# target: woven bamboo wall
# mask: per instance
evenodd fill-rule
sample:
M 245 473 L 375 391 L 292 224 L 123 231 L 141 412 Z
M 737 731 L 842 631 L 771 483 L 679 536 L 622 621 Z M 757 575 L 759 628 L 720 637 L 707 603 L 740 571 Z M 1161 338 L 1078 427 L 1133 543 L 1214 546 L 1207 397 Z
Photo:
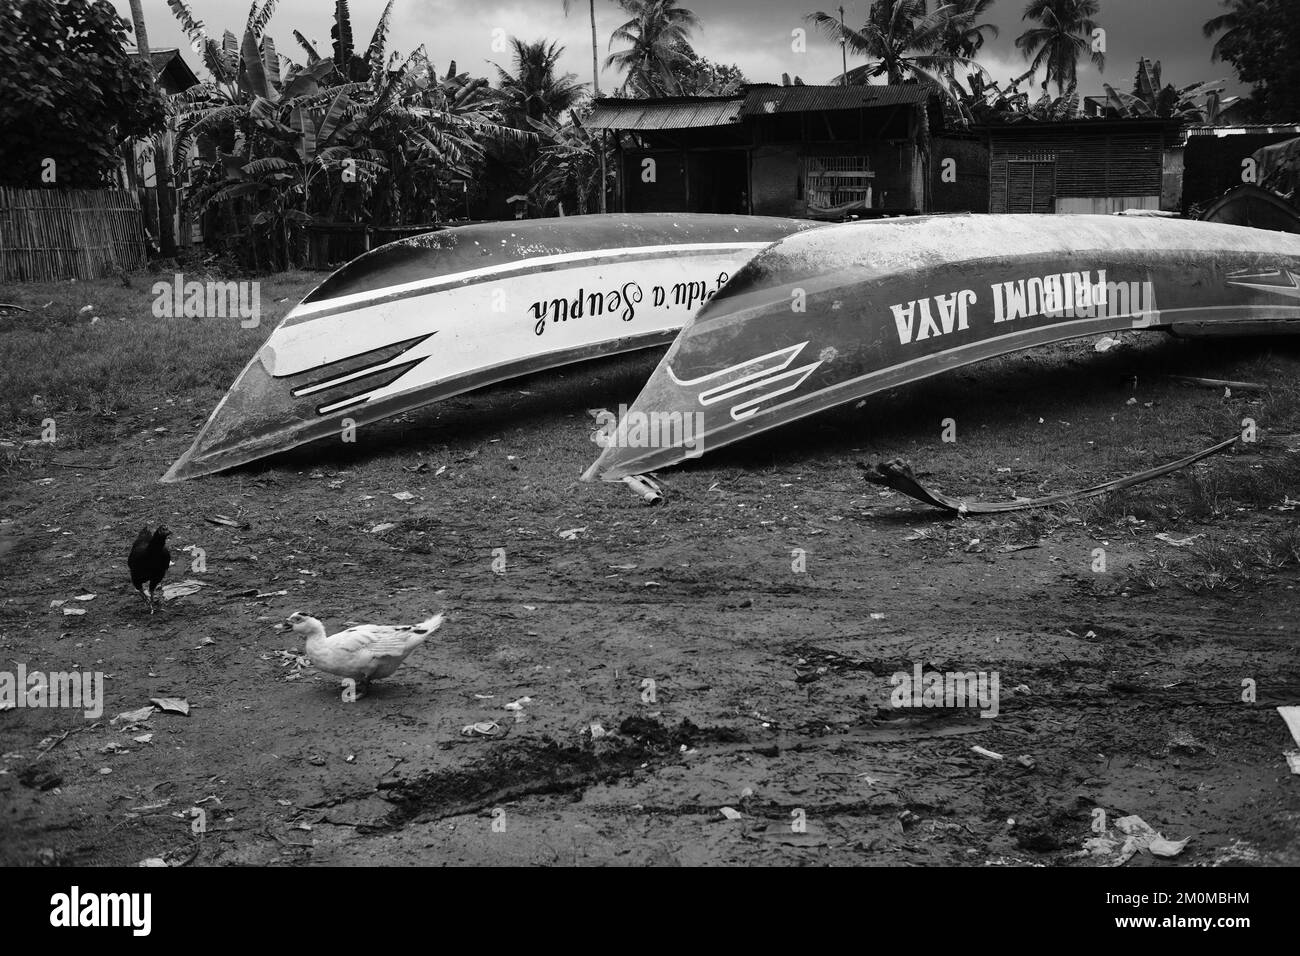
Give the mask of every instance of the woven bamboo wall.
M 127 190 L 29 190 L 0 188 L 0 281 L 50 281 L 74 278 L 85 280 L 145 266 L 147 258 L 146 238 L 137 197 Z

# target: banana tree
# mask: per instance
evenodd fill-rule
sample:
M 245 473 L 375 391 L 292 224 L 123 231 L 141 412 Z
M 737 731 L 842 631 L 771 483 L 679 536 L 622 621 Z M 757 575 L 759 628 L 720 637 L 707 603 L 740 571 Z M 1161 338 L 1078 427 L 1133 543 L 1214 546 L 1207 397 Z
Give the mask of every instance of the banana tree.
M 570 109 L 567 123 L 555 124 L 539 120 L 530 120 L 543 141 L 532 169 L 534 180 L 528 194 L 530 202 L 545 212 L 555 208 L 563 215 L 563 202 L 571 196 L 577 214 L 587 214 L 593 199 L 599 196 L 602 166 L 600 160 L 605 147 L 601 136 L 586 128 L 575 111 Z
M 1132 94 L 1120 92 L 1105 83 L 1107 109 L 1122 117 L 1172 117 L 1195 123 L 1210 122 L 1210 115 L 1224 108 L 1224 101 L 1220 99 L 1225 87 L 1223 80 L 1199 82 L 1179 88 L 1172 85 L 1162 85 L 1161 63 L 1143 58 L 1139 61 Z M 1235 102 L 1235 98 L 1229 98 L 1229 102 Z
M 471 186 L 482 188 L 482 173 L 488 151 L 496 153 L 537 143 L 537 134 L 511 128 L 504 121 L 499 104 L 486 79 L 458 71 L 454 60 L 442 76 L 426 57 L 416 64 L 390 107 L 376 121 L 369 131 L 374 144 L 388 153 L 392 170 L 385 194 L 386 205 L 379 211 L 384 220 L 395 222 L 428 221 L 430 214 L 440 219 L 442 212 L 463 201 Z
M 241 253 L 251 252 L 259 263 L 278 267 L 299 260 L 303 227 L 318 218 L 373 223 L 423 221 L 451 180 L 475 181 L 487 144 L 534 139 L 535 134 L 505 128 L 484 79 L 473 79 L 451 67 L 445 77 L 436 74 L 422 46 L 404 59 L 384 54 L 392 2 L 386 7 L 364 58 L 354 54 L 346 2 L 337 2 L 333 57 L 322 57 L 302 34 L 294 32 L 308 59 L 301 66 L 278 54 L 272 38 L 264 33 L 276 0 L 254 3 L 241 41 L 227 30 L 219 43 L 207 34 L 182 0 L 167 0 L 195 49 L 201 50 L 211 78 L 178 101 L 183 116 L 176 150 L 182 154 L 196 136 L 214 145 L 218 154 L 197 169 L 194 201 L 227 217 Z

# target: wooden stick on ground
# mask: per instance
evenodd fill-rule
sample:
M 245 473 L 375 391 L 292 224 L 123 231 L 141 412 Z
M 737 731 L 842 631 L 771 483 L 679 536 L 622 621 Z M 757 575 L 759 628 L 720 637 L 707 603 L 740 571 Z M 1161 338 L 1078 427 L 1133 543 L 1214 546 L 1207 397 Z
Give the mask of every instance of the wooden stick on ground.
M 922 502 L 944 510 L 961 514 L 992 514 L 1034 509 L 1065 502 L 1093 497 L 1136 485 L 1171 473 L 1233 446 L 1239 438 L 1234 437 L 1174 462 L 1121 478 L 1080 490 L 1064 492 L 1036 499 L 1021 499 L 1009 502 L 984 502 L 960 500 L 926 489 L 917 481 L 910 465 L 902 459 L 894 459 L 872 467 L 859 463 L 868 482 L 889 487 Z

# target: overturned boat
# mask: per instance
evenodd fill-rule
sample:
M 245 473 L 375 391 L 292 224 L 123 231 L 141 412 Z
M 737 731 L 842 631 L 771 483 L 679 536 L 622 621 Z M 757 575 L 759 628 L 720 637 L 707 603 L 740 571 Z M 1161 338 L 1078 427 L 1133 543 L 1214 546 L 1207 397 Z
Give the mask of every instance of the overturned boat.
M 566 364 L 669 343 L 687 320 L 749 259 L 776 239 L 820 225 L 809 221 L 745 216 L 649 214 L 559 218 L 466 226 L 405 239 L 370 251 L 331 275 L 284 318 L 242 372 L 187 450 L 162 479 L 178 481 L 230 468 L 490 384 Z
M 1129 329 L 1165 330 L 1190 336 L 1300 333 L 1300 236 L 1215 223 L 1135 217 L 1005 215 L 929 217 L 832 226 L 785 238 L 751 260 L 684 328 L 630 408 L 598 440 L 604 450 L 583 477 L 615 480 L 659 469 L 841 404 L 992 357 L 1072 338 Z

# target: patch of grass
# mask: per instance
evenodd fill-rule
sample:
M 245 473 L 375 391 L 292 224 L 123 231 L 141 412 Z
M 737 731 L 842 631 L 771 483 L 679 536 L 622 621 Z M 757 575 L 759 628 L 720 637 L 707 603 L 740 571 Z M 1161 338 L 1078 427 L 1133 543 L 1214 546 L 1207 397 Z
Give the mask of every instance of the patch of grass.
M 261 280 L 259 326 L 244 329 L 237 318 L 160 318 L 153 316 L 154 281 L 172 281 L 172 275 L 134 277 L 128 287 L 117 280 L 32 284 L 16 287 L 5 296 L 33 311 L 0 319 L 0 438 L 21 444 L 41 437 L 42 421 L 55 420 L 60 448 L 84 448 L 113 439 L 123 425 L 122 418 L 182 402 L 205 416 L 283 316 L 320 278 L 319 274 L 291 273 Z M 17 456 L 9 454 L 2 460 L 12 465 Z
M 1128 583 L 1151 591 L 1174 585 L 1191 593 L 1222 591 L 1236 591 L 1263 584 L 1271 575 L 1300 566 L 1300 528 L 1286 527 L 1249 538 L 1218 539 L 1198 542 L 1190 546 L 1185 554 L 1176 558 L 1158 559 L 1154 567 L 1145 568 L 1130 575 Z

